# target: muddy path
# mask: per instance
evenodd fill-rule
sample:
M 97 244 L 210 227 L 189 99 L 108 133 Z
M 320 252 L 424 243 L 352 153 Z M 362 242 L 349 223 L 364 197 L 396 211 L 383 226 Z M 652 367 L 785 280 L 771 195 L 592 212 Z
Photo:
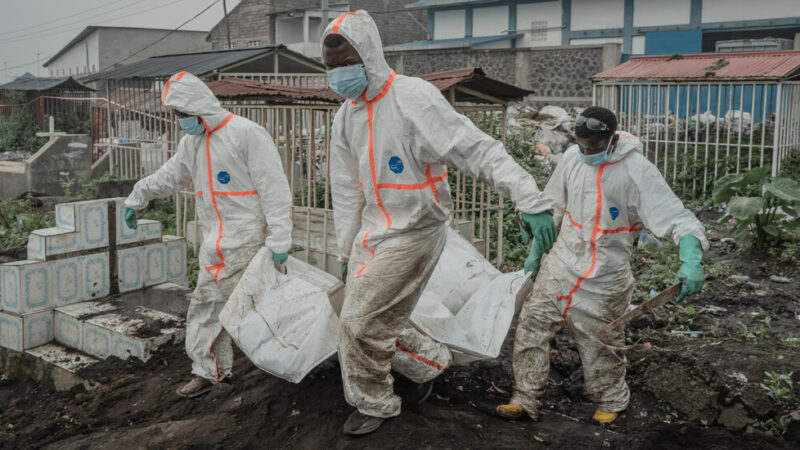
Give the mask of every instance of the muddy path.
M 628 383 L 631 389 L 631 405 L 613 425 L 602 427 L 591 422 L 594 406 L 583 397 L 580 359 L 569 333 L 559 333 L 553 343 L 551 373 L 541 422 L 500 420 L 492 413 L 495 405 L 508 400 L 512 388 L 511 359 L 513 329 L 498 359 L 450 369 L 438 380 L 430 399 L 422 405 L 404 405 L 402 415 L 385 423 L 375 434 L 359 438 L 345 437 L 340 430 L 351 409 L 343 399 L 338 363 L 330 359 L 311 373 L 300 385 L 291 384 L 260 371 L 240 355 L 236 358 L 233 382 L 216 385 L 210 394 L 194 400 L 180 398 L 173 392 L 189 379 L 190 363 L 181 346 L 163 348 L 147 363 L 109 359 L 92 368 L 92 378 L 101 384 L 91 391 L 52 392 L 23 378 L 0 381 L 0 448 L 163 448 L 620 448 L 675 449 L 698 448 L 738 448 L 763 449 L 800 448 L 800 342 L 790 339 L 800 337 L 800 271 L 797 266 L 749 256 L 718 234 L 711 244 L 714 259 L 729 261 L 726 271 L 711 276 L 710 289 L 679 305 L 669 305 L 634 322 L 627 330 Z M 787 394 L 769 396 L 766 372 L 789 375 Z M 406 395 L 411 383 L 397 376 L 396 390 Z M 769 280 L 776 273 L 791 279 L 789 283 Z

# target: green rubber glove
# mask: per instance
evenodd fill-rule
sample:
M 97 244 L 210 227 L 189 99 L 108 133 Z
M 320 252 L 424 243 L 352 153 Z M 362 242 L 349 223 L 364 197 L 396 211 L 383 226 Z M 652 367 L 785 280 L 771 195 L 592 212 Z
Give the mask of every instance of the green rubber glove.
M 702 266 L 702 259 L 703 253 L 700 241 L 694 235 L 686 235 L 679 240 L 679 258 L 682 264 L 678 271 L 675 282 L 681 281 L 682 285 L 681 292 L 675 301 L 678 302 L 682 301 L 684 297 L 696 294 L 702 289 L 704 282 L 704 276 Z
M 348 267 L 348 263 L 344 262 L 346 263 L 342 263 L 341 270 L 341 279 L 343 283 L 347 283 L 346 282 Z
M 532 279 L 535 280 L 539 270 L 540 266 L 540 262 L 541 258 L 544 254 L 543 245 L 540 240 L 534 240 L 531 246 L 530 252 L 528 257 L 525 261 L 524 266 L 524 274 L 532 273 Z
M 530 235 L 521 223 L 520 227 L 523 237 L 523 241 L 526 245 L 531 239 L 535 242 L 540 242 L 542 246 L 543 254 L 549 252 L 557 238 L 557 229 L 552 217 L 552 213 L 548 211 L 536 214 L 530 214 L 522 213 L 521 218 L 522 222 L 530 228 Z
M 136 211 L 126 206 L 123 211 L 124 217 L 125 222 L 129 228 L 133 229 L 137 229 L 137 220 Z
M 288 252 L 280 253 L 274 253 L 273 251 L 272 256 L 272 260 L 281 264 L 285 263 L 285 262 L 288 258 Z

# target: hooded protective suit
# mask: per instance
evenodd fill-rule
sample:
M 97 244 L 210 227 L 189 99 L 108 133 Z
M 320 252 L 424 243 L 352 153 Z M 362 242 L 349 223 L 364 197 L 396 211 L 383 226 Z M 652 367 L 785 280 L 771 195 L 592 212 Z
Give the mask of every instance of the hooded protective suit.
M 703 226 L 673 193 L 655 166 L 642 155 L 640 139 L 625 132 L 618 132 L 619 139 L 608 161 L 596 167 L 582 162 L 577 144 L 566 151 L 548 183 L 545 192 L 554 202 L 554 219 L 561 229 L 552 250 L 543 257 L 531 296 L 524 304 L 519 318 L 513 356 L 515 391 L 511 403 L 520 404 L 534 418 L 539 414 L 539 399 L 544 392 L 548 376 L 550 342 L 558 326 L 567 323 L 574 337 L 583 365 L 585 391 L 588 398 L 597 403 L 602 411 L 617 412 L 627 408 L 630 393 L 625 382 L 625 365 L 623 357 L 617 350 L 625 344 L 622 329 L 616 331 L 604 343 L 598 340 L 595 333 L 604 326 L 624 314 L 630 302 L 634 281 L 629 262 L 635 236 L 645 227 L 660 237 L 671 239 L 677 244 L 684 235 L 694 235 L 707 248 Z
M 349 275 L 345 302 L 341 315 L 343 330 L 339 350 L 346 400 L 362 413 L 373 417 L 391 417 L 400 413 L 400 398 L 393 394 L 390 364 L 396 344 L 408 349 L 404 342 L 396 342 L 442 250 L 445 222 L 449 217 L 452 204 L 447 179 L 446 165 L 451 165 L 491 185 L 503 195 L 513 200 L 521 212 L 538 213 L 551 209 L 550 203 L 538 189 L 533 178 L 514 162 L 501 143 L 482 132 L 466 117 L 457 113 L 433 85 L 419 78 L 396 75 L 385 62 L 378 30 L 372 18 L 361 10 L 341 16 L 326 28 L 322 40 L 330 34 L 340 34 L 354 47 L 363 61 L 369 84 L 359 101 L 347 101 L 335 116 L 332 132 L 331 174 L 335 226 L 341 262 L 348 262 Z M 427 361 L 440 367 L 440 361 Z
M 230 338 L 222 328 L 218 315 L 252 257 L 261 246 L 266 246 L 274 253 L 287 253 L 291 243 L 291 196 L 280 158 L 271 138 L 264 128 L 249 120 L 224 110 L 206 84 L 192 74 L 181 72 L 167 82 L 163 97 L 163 104 L 189 115 L 201 117 L 207 131 L 199 135 L 185 135 L 179 143 L 177 152 L 155 173 L 137 182 L 125 205 L 136 210 L 144 208 L 150 200 L 168 196 L 191 182 L 196 190 L 196 206 L 203 233 L 203 240 L 199 255 L 200 272 L 187 315 L 186 351 L 193 361 L 193 374 L 216 382 L 231 374 L 232 352 Z

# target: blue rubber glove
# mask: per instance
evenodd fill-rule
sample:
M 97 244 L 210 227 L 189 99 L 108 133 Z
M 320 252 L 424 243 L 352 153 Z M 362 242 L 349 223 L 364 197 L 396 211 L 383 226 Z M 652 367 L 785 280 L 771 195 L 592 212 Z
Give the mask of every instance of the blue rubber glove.
M 274 253 L 273 251 L 272 256 L 272 260 L 281 264 L 285 263 L 285 262 L 288 258 L 288 252 L 280 253 Z
M 543 244 L 538 240 L 534 240 L 531 246 L 530 252 L 528 257 L 525 261 L 524 266 L 524 273 L 532 273 L 532 280 L 535 280 L 539 270 L 540 266 L 540 261 L 544 253 Z
M 520 228 L 523 238 L 523 243 L 527 244 L 531 239 L 535 242 L 540 242 L 542 246 L 542 254 L 549 252 L 556 240 L 557 236 L 557 229 L 552 217 L 552 213 L 548 211 L 536 214 L 521 214 L 521 221 Z M 530 229 L 527 231 L 525 226 Z
M 137 229 L 137 220 L 136 211 L 126 206 L 125 205 L 123 212 L 125 222 L 129 228 L 133 229 Z
M 347 283 L 346 282 L 348 267 L 348 263 L 344 262 L 346 263 L 342 263 L 341 270 L 341 279 L 343 283 Z
M 681 281 L 682 285 L 681 292 L 675 301 L 680 302 L 687 296 L 693 295 L 701 291 L 704 283 L 704 276 L 702 266 L 702 259 L 703 253 L 700 241 L 694 235 L 686 235 L 679 240 L 679 258 L 682 264 L 678 271 L 675 282 Z

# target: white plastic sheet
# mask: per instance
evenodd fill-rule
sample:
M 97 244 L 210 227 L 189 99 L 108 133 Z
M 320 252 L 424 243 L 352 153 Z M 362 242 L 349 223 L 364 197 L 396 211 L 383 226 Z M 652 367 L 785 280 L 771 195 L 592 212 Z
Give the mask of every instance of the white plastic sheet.
M 340 323 L 329 302 L 328 291 L 335 290 L 340 282 L 333 276 L 292 257 L 285 262 L 286 274 L 279 273 L 275 268 L 269 249 L 263 248 L 255 255 L 221 313 L 220 318 L 223 326 L 239 347 L 254 364 L 265 371 L 294 383 L 298 383 L 316 366 L 336 352 Z
M 454 351 L 455 363 L 460 364 L 475 360 L 497 358 L 512 321 L 532 287 L 530 277 L 518 272 L 503 274 L 491 265 L 470 243 L 454 230 L 448 228 L 445 246 L 439 261 L 411 316 L 412 323 L 423 332 L 436 340 L 445 344 Z

